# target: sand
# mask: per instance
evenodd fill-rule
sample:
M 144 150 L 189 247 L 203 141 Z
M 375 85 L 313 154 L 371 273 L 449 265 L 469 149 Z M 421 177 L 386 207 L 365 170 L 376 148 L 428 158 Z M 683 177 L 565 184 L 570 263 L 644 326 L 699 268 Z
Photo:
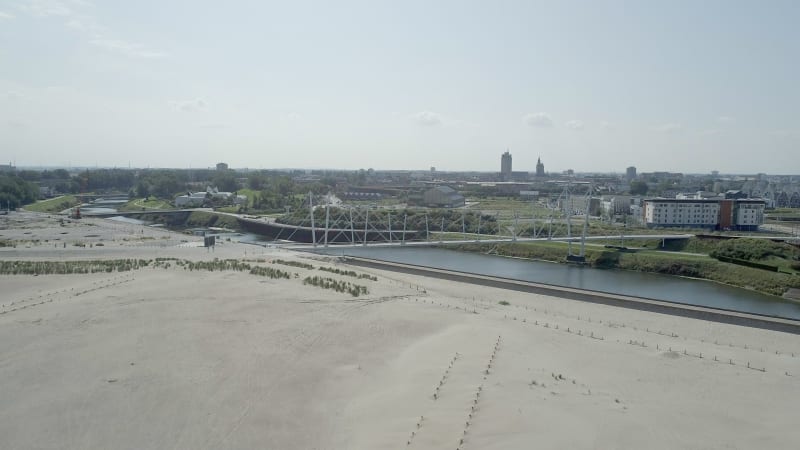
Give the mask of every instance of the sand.
M 192 260 L 236 258 L 298 274 L 298 278 L 276 280 L 240 272 L 187 271 L 178 266 L 86 275 L 0 275 L 0 449 L 151 449 L 484 449 L 799 448 L 800 435 L 795 416 L 800 398 L 800 336 L 502 290 L 416 276 L 344 266 L 334 258 L 226 242 L 212 253 L 198 247 L 199 237 L 94 218 L 60 225 L 58 218 L 22 212 L 0 217 L 0 239 L 17 241 L 17 248 L 0 248 L 0 260 L 71 260 L 174 257 Z M 370 294 L 359 298 L 302 284 L 302 277 L 313 274 L 369 286 Z M 378 276 L 372 281 L 263 262 L 281 258 Z

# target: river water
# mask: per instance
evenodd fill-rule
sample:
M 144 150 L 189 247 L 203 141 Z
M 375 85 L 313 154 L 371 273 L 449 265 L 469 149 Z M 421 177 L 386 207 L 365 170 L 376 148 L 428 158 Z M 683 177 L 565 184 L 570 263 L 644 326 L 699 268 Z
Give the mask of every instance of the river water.
M 349 255 L 424 266 L 554 285 L 649 298 L 795 319 L 800 319 L 800 304 L 764 294 L 702 280 L 695 280 L 664 275 L 627 271 L 598 269 L 537 261 L 533 261 L 433 248 L 395 248 L 330 248 L 320 251 L 334 255 Z

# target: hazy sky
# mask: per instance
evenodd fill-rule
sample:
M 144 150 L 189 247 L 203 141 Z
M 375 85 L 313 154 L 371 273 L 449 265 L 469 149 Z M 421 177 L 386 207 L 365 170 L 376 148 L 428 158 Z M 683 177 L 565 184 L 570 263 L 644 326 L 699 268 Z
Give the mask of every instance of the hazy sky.
M 267 168 L 280 167 L 469 170 L 499 170 L 501 152 L 510 149 L 515 170 L 533 171 L 540 155 L 548 171 L 622 171 L 630 164 L 644 171 L 800 173 L 800 1 L 480 1 L 267 1 L 235 2 L 195 0 L 0 0 L 0 161 L 28 165 L 206 167 L 223 160 L 233 167 Z

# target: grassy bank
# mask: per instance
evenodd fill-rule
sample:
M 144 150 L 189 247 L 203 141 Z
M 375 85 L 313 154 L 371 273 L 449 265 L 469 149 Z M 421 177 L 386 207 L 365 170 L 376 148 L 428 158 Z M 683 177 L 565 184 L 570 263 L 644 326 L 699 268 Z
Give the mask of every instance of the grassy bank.
M 163 224 L 172 229 L 201 228 L 215 227 L 238 231 L 242 231 L 237 218 L 229 215 L 205 211 L 190 211 L 192 212 L 169 213 L 167 214 L 155 213 L 142 214 L 136 217 L 145 221 Z
M 166 209 L 176 209 L 169 201 L 150 197 L 151 198 L 139 198 L 133 199 L 117 208 L 120 211 L 139 211 L 151 209 L 157 209 L 161 210 Z
M 71 195 L 62 196 L 40 201 L 24 206 L 24 209 L 30 211 L 48 213 L 58 213 L 64 210 L 81 204 L 81 202 L 75 197 Z
M 586 246 L 586 260 L 589 265 L 596 268 L 629 270 L 705 279 L 781 297 L 790 288 L 800 288 L 800 275 L 787 273 L 772 272 L 719 261 L 706 255 L 677 254 L 650 250 L 629 250 L 625 251 L 592 246 Z M 551 242 L 536 243 L 466 244 L 455 246 L 457 250 L 563 263 L 566 255 L 566 244 Z M 573 250 L 578 251 L 574 243 Z
M 229 215 L 203 211 L 192 211 L 189 215 L 186 221 L 186 226 L 191 228 L 216 227 L 239 231 L 241 228 L 237 218 Z

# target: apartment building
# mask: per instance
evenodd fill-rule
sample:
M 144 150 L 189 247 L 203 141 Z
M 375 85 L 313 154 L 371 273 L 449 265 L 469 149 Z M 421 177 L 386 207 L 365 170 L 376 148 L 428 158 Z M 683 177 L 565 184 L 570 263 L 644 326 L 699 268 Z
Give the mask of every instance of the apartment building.
M 756 199 L 677 199 L 655 198 L 644 200 L 643 217 L 645 225 L 650 228 L 665 227 L 700 228 L 728 230 L 740 230 L 755 231 L 764 221 L 765 200 Z

